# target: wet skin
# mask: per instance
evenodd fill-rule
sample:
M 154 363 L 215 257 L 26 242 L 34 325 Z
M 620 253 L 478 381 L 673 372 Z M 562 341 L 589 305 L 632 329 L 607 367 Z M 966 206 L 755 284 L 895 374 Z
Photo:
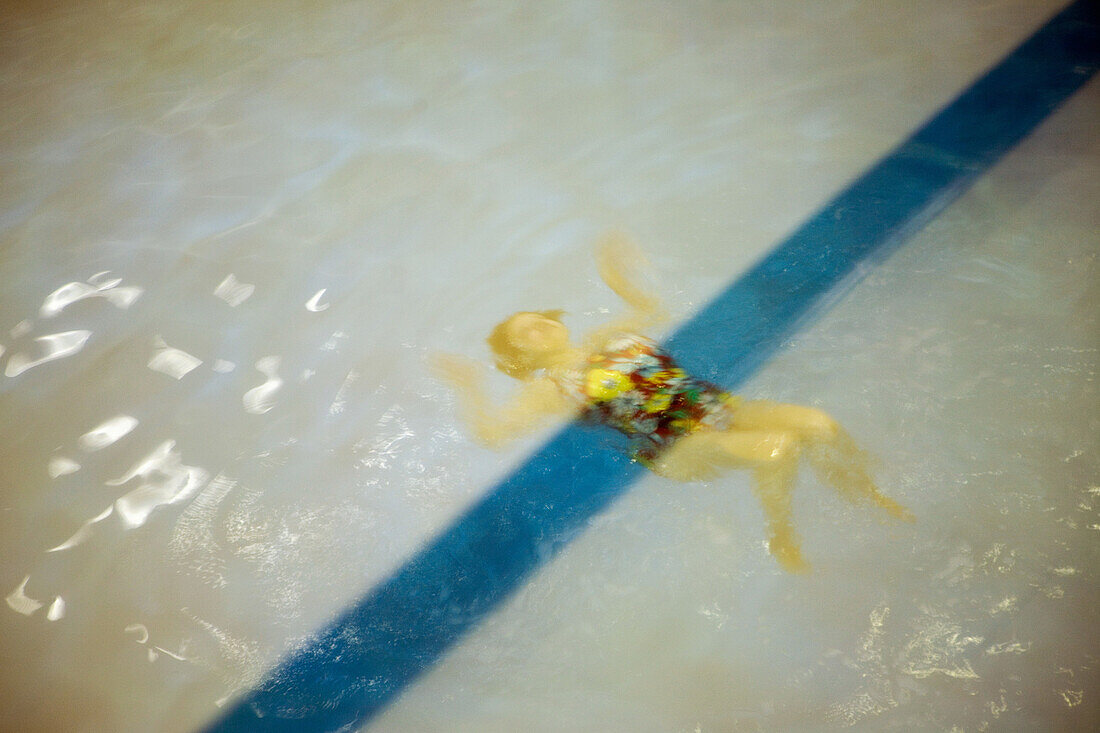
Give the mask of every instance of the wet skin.
M 875 505 L 897 519 L 912 521 L 912 516 L 904 507 L 881 493 L 870 474 L 866 455 L 832 417 L 814 408 L 757 400 L 736 403 L 725 429 L 703 429 L 681 438 L 650 466 L 658 474 L 677 481 L 708 481 L 733 468 L 751 470 L 754 491 L 764 510 L 768 529 L 769 551 L 790 572 L 808 571 L 792 521 L 791 497 L 800 461 L 807 461 L 823 483 L 830 486 L 849 502 Z M 572 343 L 568 328 L 554 317 L 534 312 L 516 313 L 502 324 L 507 354 L 525 364 L 518 395 L 503 405 L 493 404 L 483 385 L 485 370 L 476 362 L 449 354 L 433 357 L 433 372 L 456 389 L 461 410 L 479 442 L 495 449 L 583 406 L 568 398 L 560 383 L 565 375 L 584 367 L 611 335 L 636 332 L 642 327 L 659 323 L 664 317 L 653 298 L 633 284 L 627 273 L 640 254 L 623 239 L 610 239 L 600 246 L 596 257 L 602 279 L 631 306 L 626 316 L 586 337 L 579 346 Z

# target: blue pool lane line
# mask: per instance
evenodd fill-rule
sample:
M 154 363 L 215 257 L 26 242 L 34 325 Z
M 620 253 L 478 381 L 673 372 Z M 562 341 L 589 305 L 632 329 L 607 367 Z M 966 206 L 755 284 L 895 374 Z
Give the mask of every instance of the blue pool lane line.
M 590 518 L 622 493 L 644 470 L 627 458 L 624 439 L 612 431 L 576 423 L 563 430 L 528 461 L 339 618 L 281 663 L 259 687 L 242 697 L 209 731 L 309 731 L 354 730 L 380 711 L 584 527 Z M 733 389 L 751 375 L 809 318 L 947 205 L 1094 74 L 1100 61 L 1097 2 L 1073 3 L 838 196 L 672 336 L 668 345 L 688 370 Z

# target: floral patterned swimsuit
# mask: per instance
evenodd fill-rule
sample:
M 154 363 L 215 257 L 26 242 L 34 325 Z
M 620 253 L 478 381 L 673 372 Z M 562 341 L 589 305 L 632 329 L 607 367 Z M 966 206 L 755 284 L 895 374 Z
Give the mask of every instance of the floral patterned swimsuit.
M 733 410 L 741 400 L 708 382 L 691 378 L 653 341 L 637 335 L 624 335 L 610 341 L 601 353 L 591 356 L 583 369 L 573 370 L 556 380 L 568 396 L 584 406 L 583 416 L 619 430 L 634 439 L 633 457 L 647 466 L 667 447 L 677 439 L 705 427 L 723 429 L 731 423 Z

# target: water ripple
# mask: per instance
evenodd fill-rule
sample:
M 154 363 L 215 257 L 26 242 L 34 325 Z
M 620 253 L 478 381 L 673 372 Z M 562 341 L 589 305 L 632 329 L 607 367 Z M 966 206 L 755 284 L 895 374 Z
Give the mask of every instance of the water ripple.
M 132 305 L 143 292 L 142 288 L 134 286 L 126 287 L 117 287 L 121 281 L 118 277 L 99 284 L 91 282 L 106 273 L 100 273 L 90 278 L 90 283 L 71 282 L 62 286 L 47 296 L 39 311 L 41 318 L 52 318 L 74 302 L 93 297 L 102 297 L 117 307 L 124 309 Z
M 315 312 L 320 312 L 329 308 L 329 304 L 319 304 L 320 299 L 322 298 L 327 289 L 321 289 L 310 298 L 305 305 L 306 309 Z
M 59 596 L 55 596 L 55 598 L 48 609 L 46 617 L 48 621 L 56 621 L 65 616 L 65 601 Z
M 89 330 L 74 330 L 35 338 L 35 342 L 43 346 L 44 354 L 36 359 L 32 359 L 22 352 L 13 354 L 9 359 L 5 372 L 6 377 L 15 377 L 30 369 L 39 365 L 75 354 L 81 350 L 93 332 Z
M 168 346 L 159 335 L 156 340 L 156 351 L 146 366 L 151 369 L 172 377 L 178 380 L 202 364 L 202 360 L 181 350 Z
M 97 451 L 114 443 L 131 432 L 138 424 L 139 420 L 127 415 L 119 415 L 104 422 L 81 436 L 78 441 L 81 448 L 88 452 Z
M 91 535 L 93 525 L 105 519 L 113 513 L 113 506 L 108 506 L 104 511 L 92 518 L 84 522 L 78 530 L 69 538 L 62 543 L 45 551 L 49 553 L 57 552 L 69 549 L 86 541 Z
M 230 273 L 217 287 L 214 292 L 215 295 L 223 300 L 232 307 L 238 306 L 250 297 L 253 293 L 255 289 L 254 285 L 238 281 L 233 273 Z
M 50 458 L 47 468 L 47 471 L 50 477 L 55 479 L 67 475 L 74 473 L 82 468 L 80 464 L 65 456 L 54 456 Z
M 273 395 L 281 386 L 283 382 L 277 373 L 281 359 L 277 356 L 267 356 L 256 362 L 255 367 L 268 378 L 264 383 L 246 392 L 242 399 L 246 411 L 253 414 L 263 414 L 271 410 L 275 405 Z
M 30 575 L 24 577 L 23 581 L 5 598 L 7 605 L 15 612 L 28 616 L 33 614 L 45 604 L 29 597 L 25 593 L 25 588 L 29 581 Z
M 110 486 L 120 486 L 135 478 L 140 478 L 144 481 L 135 489 L 116 500 L 114 506 L 125 525 L 130 529 L 142 526 L 154 510 L 161 506 L 178 503 L 188 498 L 206 482 L 208 475 L 201 467 L 184 465 L 179 454 L 175 449 L 175 440 L 169 440 L 164 442 L 147 456 L 139 461 L 120 478 L 105 482 Z

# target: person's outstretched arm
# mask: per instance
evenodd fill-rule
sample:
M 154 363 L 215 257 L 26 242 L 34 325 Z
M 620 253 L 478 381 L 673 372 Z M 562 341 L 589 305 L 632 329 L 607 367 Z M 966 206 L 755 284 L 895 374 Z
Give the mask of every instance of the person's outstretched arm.
M 436 376 L 449 383 L 456 390 L 461 416 L 471 427 L 477 441 L 490 448 L 499 449 L 510 441 L 531 433 L 546 424 L 551 417 L 568 413 L 570 405 L 553 382 L 547 379 L 535 379 L 524 382 L 517 396 L 503 406 L 494 404 L 485 387 L 485 369 L 475 361 L 459 356 L 443 354 L 432 358 L 431 367 Z
M 633 273 L 637 264 L 646 262 L 645 257 L 637 246 L 623 235 L 613 234 L 602 239 L 597 246 L 596 257 L 597 268 L 601 278 L 629 307 L 628 312 L 605 326 L 598 328 L 586 337 L 585 342 L 591 349 L 598 350 L 609 338 L 618 333 L 632 333 L 643 334 L 667 320 L 667 314 L 656 297 L 637 284 Z

